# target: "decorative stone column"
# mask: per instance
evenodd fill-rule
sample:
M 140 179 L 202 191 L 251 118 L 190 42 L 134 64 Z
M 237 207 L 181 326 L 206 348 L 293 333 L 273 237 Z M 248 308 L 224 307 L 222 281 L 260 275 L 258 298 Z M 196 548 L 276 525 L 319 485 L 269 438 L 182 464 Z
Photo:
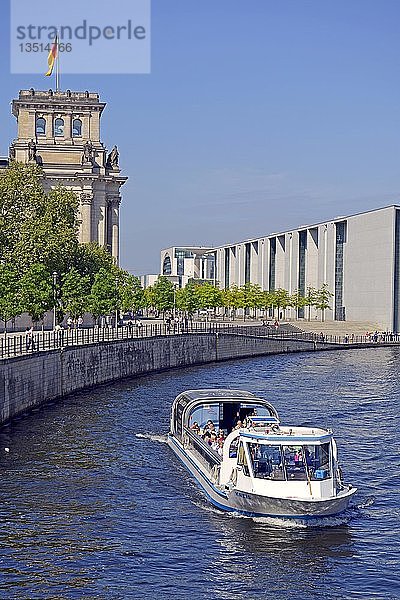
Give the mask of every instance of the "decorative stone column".
M 92 231 L 91 226 L 92 216 L 92 212 L 93 194 L 90 192 L 83 192 L 80 197 L 81 207 L 81 243 L 89 243 L 92 239 Z
M 107 237 L 110 242 L 111 246 L 110 250 L 112 255 L 115 259 L 117 265 L 119 261 L 119 208 L 121 200 L 121 196 L 118 194 L 116 195 L 108 196 L 109 208 L 109 213 L 110 217 L 108 223 L 108 233 Z

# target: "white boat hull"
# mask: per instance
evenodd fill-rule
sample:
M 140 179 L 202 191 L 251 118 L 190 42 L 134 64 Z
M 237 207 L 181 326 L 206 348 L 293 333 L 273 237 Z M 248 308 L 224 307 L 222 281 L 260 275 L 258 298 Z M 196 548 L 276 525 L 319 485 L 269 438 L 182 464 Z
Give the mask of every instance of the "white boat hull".
M 351 498 L 356 491 L 356 488 L 346 488 L 336 496 L 326 499 L 309 499 L 279 498 L 261 495 L 239 490 L 234 487 L 227 489 L 223 489 L 213 484 L 206 472 L 201 469 L 173 435 L 168 434 L 168 444 L 194 478 L 212 504 L 221 510 L 240 513 L 247 516 L 266 517 L 299 518 L 303 519 L 327 517 L 339 514 L 347 509 Z

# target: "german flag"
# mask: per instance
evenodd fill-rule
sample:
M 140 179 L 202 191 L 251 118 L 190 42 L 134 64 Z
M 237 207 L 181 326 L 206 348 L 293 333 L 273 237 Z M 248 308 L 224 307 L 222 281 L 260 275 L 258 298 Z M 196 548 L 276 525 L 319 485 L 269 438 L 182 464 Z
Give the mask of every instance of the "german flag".
M 57 57 L 58 51 L 58 35 L 56 35 L 51 49 L 48 56 L 48 70 L 45 75 L 47 76 L 51 76 L 53 71 L 54 64 Z

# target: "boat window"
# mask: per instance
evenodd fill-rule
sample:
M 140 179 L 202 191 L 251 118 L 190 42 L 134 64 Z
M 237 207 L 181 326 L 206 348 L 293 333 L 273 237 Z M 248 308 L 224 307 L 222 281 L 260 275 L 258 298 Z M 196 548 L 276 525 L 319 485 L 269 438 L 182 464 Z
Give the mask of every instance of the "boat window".
M 282 460 L 281 447 L 277 445 L 270 445 L 251 443 L 249 446 L 250 454 L 252 461 L 254 476 L 258 478 L 281 481 L 285 479 Z
M 181 405 L 183 404 L 178 404 L 175 415 L 175 433 L 181 435 L 182 433 L 182 417 L 184 406 Z
M 287 478 L 289 480 L 307 480 L 307 474 L 305 460 L 305 454 L 304 450 L 302 446 L 283 446 L 283 450 L 284 466 L 286 470 Z
M 211 420 L 214 424 L 217 429 L 219 428 L 219 403 L 213 403 L 211 404 L 206 404 L 196 407 L 190 415 L 189 422 L 189 426 L 195 422 L 197 422 L 200 426 L 203 429 L 207 422 L 207 421 Z
M 288 480 L 304 480 L 308 479 L 315 480 L 321 480 L 331 477 L 329 460 L 330 452 L 330 442 L 322 445 L 288 446 L 283 446 L 284 464 Z
M 304 454 L 306 458 L 306 461 L 310 478 L 316 480 L 322 480 L 331 477 L 330 460 L 330 443 L 319 445 L 312 445 L 304 446 Z
M 186 396 L 182 395 L 179 399 L 175 408 L 174 423 L 175 428 L 174 430 L 175 434 L 180 435 L 182 435 L 182 418 L 184 409 L 186 406 L 188 402 L 188 398 Z
M 231 442 L 229 450 L 229 458 L 235 458 L 237 457 L 237 453 L 239 438 L 237 437 Z
M 243 442 L 240 442 L 238 449 L 237 461 L 237 465 L 241 465 L 243 468 L 243 472 L 246 476 L 250 476 L 248 464 L 246 456 L 244 447 Z

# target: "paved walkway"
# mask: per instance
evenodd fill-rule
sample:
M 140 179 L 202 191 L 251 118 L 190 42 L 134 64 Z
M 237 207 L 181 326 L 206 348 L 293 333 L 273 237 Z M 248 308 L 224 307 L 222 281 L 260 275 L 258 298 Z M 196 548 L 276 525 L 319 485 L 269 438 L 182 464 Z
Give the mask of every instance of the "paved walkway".
M 365 336 L 368 332 L 383 331 L 379 324 L 372 322 L 347 322 L 329 321 L 323 322 L 313 320 L 315 321 L 290 321 L 291 325 L 298 327 L 302 330 L 308 332 L 319 333 L 323 332 L 326 335 L 334 335 L 339 336 L 352 335 Z

